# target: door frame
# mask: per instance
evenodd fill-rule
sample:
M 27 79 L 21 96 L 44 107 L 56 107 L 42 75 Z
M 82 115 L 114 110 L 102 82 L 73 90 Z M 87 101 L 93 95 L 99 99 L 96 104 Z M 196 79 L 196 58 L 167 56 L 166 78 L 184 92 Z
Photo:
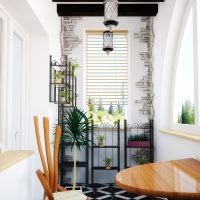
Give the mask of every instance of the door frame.
M 21 107 L 20 116 L 20 125 L 19 146 L 19 150 L 27 148 L 28 130 L 28 104 L 29 100 L 28 97 L 29 79 L 28 81 L 29 73 L 29 39 L 28 35 L 12 17 L 8 14 L 4 8 L 0 6 L 0 19 L 2 15 L 5 19 L 5 27 L 6 25 L 3 41 L 4 46 L 2 56 L 3 57 L 2 62 L 2 73 L 3 79 L 1 80 L 2 88 L 2 93 L 1 97 L 2 99 L 0 107 L 2 113 L 3 113 L 0 126 L 0 132 L 2 140 L 0 143 L 0 148 L 3 150 L 7 150 L 14 149 L 13 126 L 12 127 L 13 121 L 12 116 L 13 110 L 12 106 L 14 101 L 13 88 L 13 83 L 12 81 L 14 76 L 13 71 L 13 39 L 15 34 L 21 38 L 22 42 L 22 58 L 21 79 L 20 98 L 21 102 L 20 103 Z

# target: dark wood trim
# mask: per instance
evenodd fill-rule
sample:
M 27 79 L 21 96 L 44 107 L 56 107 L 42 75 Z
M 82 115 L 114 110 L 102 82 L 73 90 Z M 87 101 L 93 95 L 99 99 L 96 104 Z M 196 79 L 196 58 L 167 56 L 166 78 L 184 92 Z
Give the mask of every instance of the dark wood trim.
M 103 16 L 104 14 L 104 8 L 103 4 L 58 4 L 57 7 L 57 11 L 59 16 Z M 156 16 L 158 12 L 158 4 L 121 4 L 119 7 L 119 16 Z
M 104 1 L 102 0 L 51 0 L 54 2 L 78 2 L 82 3 L 87 2 L 94 2 L 101 3 Z M 163 2 L 166 0 L 119 0 L 119 2 L 134 2 L 132 3 L 136 2 L 140 2 L 138 3 L 143 2 Z

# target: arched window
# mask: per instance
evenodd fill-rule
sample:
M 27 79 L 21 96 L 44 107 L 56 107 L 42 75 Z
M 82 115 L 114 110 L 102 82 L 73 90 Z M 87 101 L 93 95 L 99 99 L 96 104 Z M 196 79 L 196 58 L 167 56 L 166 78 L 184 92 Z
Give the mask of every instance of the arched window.
M 173 123 L 178 124 L 189 124 L 191 125 L 198 124 L 198 78 L 198 44 L 197 46 L 198 41 L 197 12 L 196 13 L 197 6 L 197 2 L 195 2 L 190 9 L 185 22 L 183 30 L 181 33 L 181 38 L 179 43 L 177 56 L 176 67 L 174 94 L 173 117 Z

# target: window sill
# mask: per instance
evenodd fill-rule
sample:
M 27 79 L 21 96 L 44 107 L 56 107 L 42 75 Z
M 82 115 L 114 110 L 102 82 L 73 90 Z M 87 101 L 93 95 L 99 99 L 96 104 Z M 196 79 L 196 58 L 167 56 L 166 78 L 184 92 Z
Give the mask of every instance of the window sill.
M 163 134 L 167 134 L 173 136 L 178 137 L 189 140 L 197 142 L 200 142 L 200 136 L 199 134 L 195 134 L 182 132 L 171 130 L 160 130 L 159 132 Z
M 30 150 L 24 151 L 26 150 L 20 151 L 7 151 L 3 153 L 0 153 L 0 172 L 1 172 L 9 168 L 19 162 L 27 158 L 33 154 L 34 154 L 34 151 Z

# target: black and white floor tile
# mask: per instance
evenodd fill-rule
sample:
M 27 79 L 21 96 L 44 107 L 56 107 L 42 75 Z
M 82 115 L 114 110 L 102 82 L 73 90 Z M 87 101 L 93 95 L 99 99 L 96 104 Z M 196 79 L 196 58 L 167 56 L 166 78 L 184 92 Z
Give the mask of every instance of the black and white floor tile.
M 168 200 L 164 198 L 156 198 L 148 197 L 143 195 L 143 196 L 135 194 L 131 194 L 125 191 L 120 189 L 116 186 L 115 185 L 101 184 L 94 184 L 92 185 L 88 185 L 88 187 L 82 186 L 82 189 L 85 195 L 89 197 L 90 197 L 91 200 Z

